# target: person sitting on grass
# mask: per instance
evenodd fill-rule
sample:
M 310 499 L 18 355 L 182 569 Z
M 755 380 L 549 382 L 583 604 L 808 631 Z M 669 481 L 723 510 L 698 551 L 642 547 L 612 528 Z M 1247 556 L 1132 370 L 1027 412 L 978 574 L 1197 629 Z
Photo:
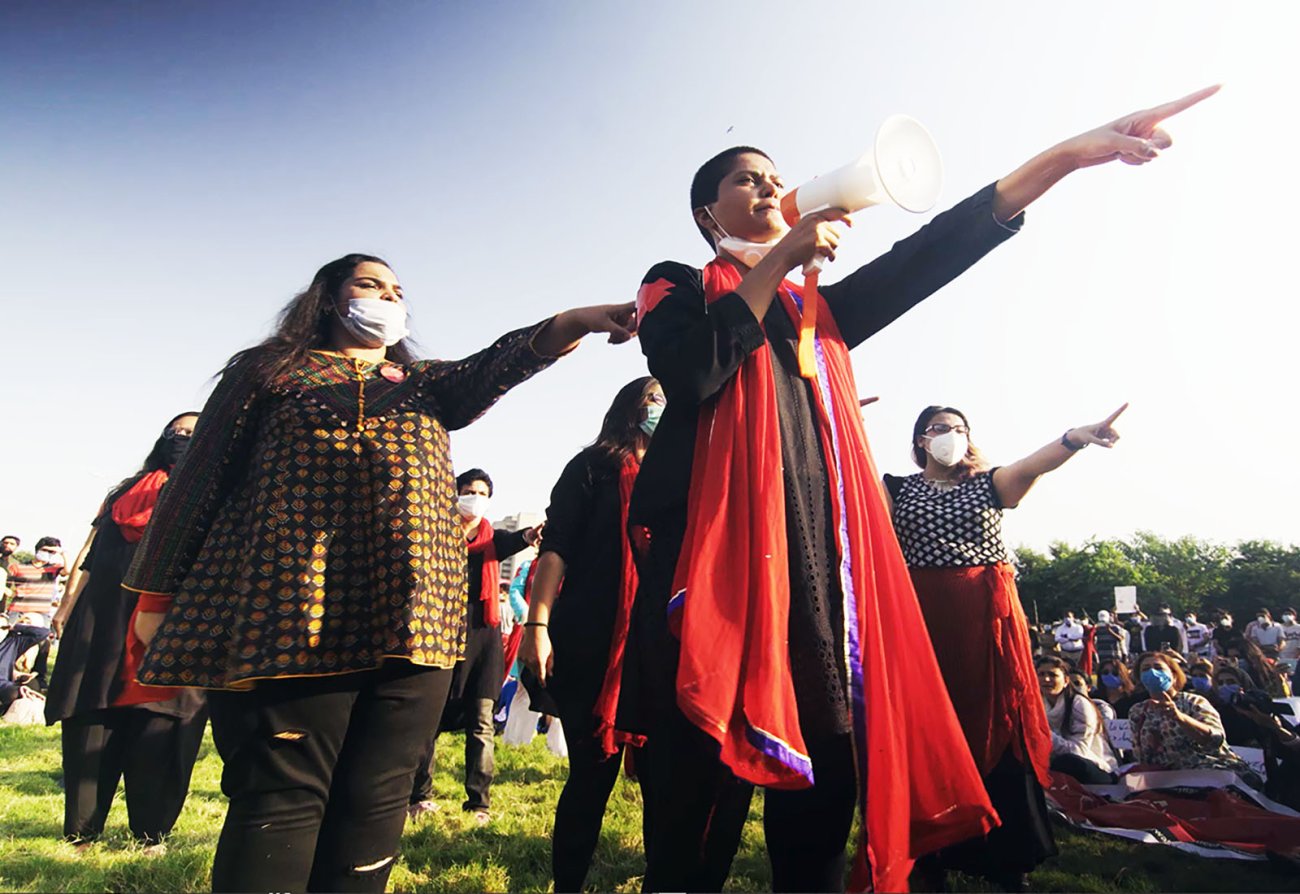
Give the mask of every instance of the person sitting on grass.
M 1034 663 L 1051 733 L 1050 770 L 1065 773 L 1086 784 L 1106 784 L 1114 782 L 1117 762 L 1107 741 L 1101 715 L 1086 694 L 1078 692 L 1069 682 L 1070 666 L 1062 659 L 1046 655 Z
M 1136 691 L 1127 666 L 1122 660 L 1109 660 L 1101 663 L 1098 669 L 1098 683 L 1091 693 L 1093 699 L 1109 704 L 1117 718 L 1126 719 L 1132 706 L 1144 698 L 1144 694 Z
M 1140 679 L 1150 698 L 1132 707 L 1129 716 L 1136 762 L 1158 770 L 1211 769 L 1232 771 L 1253 787 L 1258 788 L 1263 784 L 1245 762 L 1229 748 L 1219 713 L 1204 696 L 1185 691 L 1186 678 L 1181 667 L 1161 653 L 1147 653 L 1140 656 L 1138 666 Z

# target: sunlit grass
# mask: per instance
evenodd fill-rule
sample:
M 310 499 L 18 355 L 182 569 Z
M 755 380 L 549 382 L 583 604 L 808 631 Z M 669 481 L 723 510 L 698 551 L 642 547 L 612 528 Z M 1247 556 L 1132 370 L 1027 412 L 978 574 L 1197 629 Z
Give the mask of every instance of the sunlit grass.
M 58 729 L 0 726 L 0 890 L 89 892 L 208 891 L 209 868 L 225 807 L 219 788 L 220 763 L 208 737 L 200 754 L 189 799 L 163 856 L 149 856 L 130 838 L 120 794 L 102 840 L 81 854 L 59 839 L 63 806 Z M 550 883 L 550 837 L 554 807 L 564 780 L 564 762 L 547 751 L 540 736 L 525 750 L 498 746 L 492 822 L 481 827 L 458 809 L 462 799 L 463 737 L 447 735 L 440 740 L 439 769 L 433 782 L 442 810 L 408 826 L 389 888 L 396 891 L 478 892 L 485 891 L 548 891 Z M 1078 834 L 1058 827 L 1061 855 L 1042 866 L 1032 877 L 1036 890 L 1101 892 L 1212 891 L 1300 891 L 1293 867 L 1202 859 L 1157 846 L 1134 845 L 1104 836 Z M 622 777 L 615 789 L 587 885 L 596 891 L 639 892 L 643 871 L 639 789 Z M 763 891 L 770 885 L 761 826 L 761 798 L 756 798 L 728 886 L 731 891 Z M 994 890 L 977 879 L 956 878 L 952 886 L 959 891 Z

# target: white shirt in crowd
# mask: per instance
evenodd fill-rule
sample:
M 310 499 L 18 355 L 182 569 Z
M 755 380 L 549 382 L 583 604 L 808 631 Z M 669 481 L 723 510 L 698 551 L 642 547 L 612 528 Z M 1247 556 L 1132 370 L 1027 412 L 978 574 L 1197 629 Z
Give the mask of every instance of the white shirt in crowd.
M 1106 738 L 1100 712 L 1088 697 L 1077 694 L 1072 700 L 1067 697 L 1069 693 L 1063 692 L 1053 705 L 1044 700 L 1052 741 L 1052 755 L 1077 755 L 1095 764 L 1107 772 L 1116 773 L 1118 763 Z M 1072 702 L 1072 715 L 1068 725 L 1063 724 L 1064 714 L 1067 702 Z
M 1184 625 L 1184 630 L 1187 647 L 1190 652 L 1197 655 L 1204 656 L 1208 654 L 1212 641 L 1210 628 L 1206 625 L 1194 620 L 1189 619 Z
M 1071 618 L 1064 621 L 1055 628 L 1054 635 L 1055 641 L 1063 652 L 1072 653 L 1082 652 L 1085 632 L 1083 625 L 1076 620 Z
M 1251 629 L 1245 635 L 1262 648 L 1280 647 L 1283 639 L 1283 633 L 1280 625 L 1271 621 L 1267 624 L 1257 621 Z
M 1300 623 L 1295 623 L 1294 618 L 1291 624 L 1285 623 L 1277 625 L 1282 633 L 1283 641 L 1280 653 L 1280 658 L 1288 660 L 1300 660 Z

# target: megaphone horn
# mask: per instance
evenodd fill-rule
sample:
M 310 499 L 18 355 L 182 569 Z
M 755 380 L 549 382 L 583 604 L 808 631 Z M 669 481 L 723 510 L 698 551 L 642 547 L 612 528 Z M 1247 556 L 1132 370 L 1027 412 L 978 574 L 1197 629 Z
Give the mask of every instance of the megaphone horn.
M 803 216 L 832 207 L 841 208 L 851 213 L 878 204 L 889 202 L 911 212 L 920 213 L 929 210 L 936 202 L 942 185 L 943 169 L 938 147 L 929 133 L 918 121 L 906 115 L 895 115 L 888 118 L 878 129 L 872 149 L 853 162 L 801 185 L 783 196 L 781 203 L 782 214 L 791 227 Z

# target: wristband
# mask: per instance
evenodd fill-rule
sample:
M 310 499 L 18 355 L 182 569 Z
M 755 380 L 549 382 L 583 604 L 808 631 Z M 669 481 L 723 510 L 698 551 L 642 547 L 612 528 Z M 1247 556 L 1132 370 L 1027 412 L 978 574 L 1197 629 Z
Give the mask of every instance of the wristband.
M 1061 445 L 1071 452 L 1076 452 L 1087 446 L 1087 444 L 1075 444 L 1068 439 L 1069 429 L 1062 436 L 1060 441 Z
M 549 625 L 545 622 L 541 622 L 527 621 L 522 624 L 523 627 L 540 627 L 545 628 Z

